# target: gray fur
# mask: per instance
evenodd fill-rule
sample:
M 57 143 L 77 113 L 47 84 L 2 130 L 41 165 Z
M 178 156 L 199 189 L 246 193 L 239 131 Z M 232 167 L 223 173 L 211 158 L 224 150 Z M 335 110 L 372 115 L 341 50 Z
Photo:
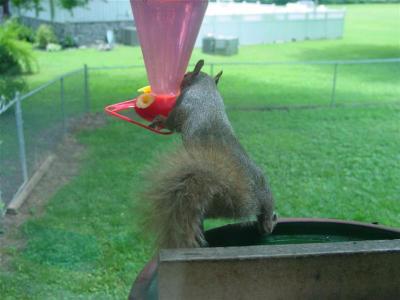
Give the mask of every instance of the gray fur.
M 181 87 L 181 93 L 174 108 L 166 119 L 159 117 L 154 121 L 153 126 L 163 126 L 181 134 L 184 147 L 186 151 L 180 153 L 179 157 L 174 157 L 172 166 L 168 167 L 162 178 L 158 177 L 159 183 L 163 190 L 159 190 L 149 198 L 158 206 L 159 213 L 166 212 L 165 224 L 159 224 L 162 230 L 159 238 L 161 247 L 194 247 L 203 245 L 202 223 L 203 217 L 247 217 L 252 215 L 257 216 L 261 233 L 271 233 L 277 220 L 274 211 L 274 200 L 265 178 L 261 170 L 250 158 L 235 136 L 234 131 L 227 116 L 222 98 L 217 89 L 217 84 L 222 72 L 215 79 L 199 71 L 204 62 L 200 61 L 196 66 L 194 71 L 186 74 Z M 169 207 L 164 207 L 167 202 Z

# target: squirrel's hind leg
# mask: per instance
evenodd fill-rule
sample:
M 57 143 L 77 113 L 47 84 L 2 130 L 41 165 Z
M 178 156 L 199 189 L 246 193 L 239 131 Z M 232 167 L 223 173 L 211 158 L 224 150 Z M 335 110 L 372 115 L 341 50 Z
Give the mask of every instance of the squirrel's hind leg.
M 206 241 L 204 233 L 205 233 L 204 228 L 204 218 L 202 218 L 200 224 L 200 228 L 201 234 L 199 235 L 200 239 L 198 239 L 198 244 L 199 242 L 200 247 L 206 247 L 208 246 L 208 242 Z

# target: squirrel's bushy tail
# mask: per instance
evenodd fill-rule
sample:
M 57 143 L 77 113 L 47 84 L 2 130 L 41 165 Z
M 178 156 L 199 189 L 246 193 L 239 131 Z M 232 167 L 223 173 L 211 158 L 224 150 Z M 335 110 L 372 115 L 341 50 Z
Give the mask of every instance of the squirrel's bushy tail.
M 148 179 L 151 184 L 143 195 L 143 200 L 150 204 L 150 212 L 147 222 L 156 234 L 159 248 L 174 248 L 197 247 L 205 244 L 203 233 L 202 224 L 204 217 L 228 217 L 232 218 L 246 216 L 254 212 L 254 208 L 248 206 L 253 202 L 245 198 L 249 196 L 249 186 L 241 170 L 233 158 L 228 155 L 229 150 L 199 147 L 186 150 L 182 148 L 163 156 L 157 165 L 153 166 Z

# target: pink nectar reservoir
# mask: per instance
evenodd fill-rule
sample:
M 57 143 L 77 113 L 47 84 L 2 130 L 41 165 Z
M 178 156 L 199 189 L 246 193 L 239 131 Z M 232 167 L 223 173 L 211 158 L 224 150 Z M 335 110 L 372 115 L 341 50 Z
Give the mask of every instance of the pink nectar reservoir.
M 167 116 L 174 106 L 180 91 L 180 85 L 186 70 L 198 33 L 208 5 L 208 0 L 131 0 L 131 5 L 147 73 L 149 86 L 138 90 L 142 93 L 137 98 L 105 107 L 106 112 L 127 121 L 160 134 L 167 134 L 172 133 L 161 128 L 152 129 L 143 122 L 135 120 L 119 113 L 125 110 L 134 110 L 139 117 L 145 121 L 150 122 L 158 115 Z

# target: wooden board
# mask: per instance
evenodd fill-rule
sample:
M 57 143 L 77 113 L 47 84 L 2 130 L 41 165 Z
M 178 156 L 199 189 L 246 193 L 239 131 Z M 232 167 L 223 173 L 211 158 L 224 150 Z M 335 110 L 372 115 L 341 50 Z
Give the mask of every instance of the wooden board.
M 55 159 L 55 155 L 49 155 L 46 159 L 31 178 L 27 182 L 22 189 L 12 200 L 7 207 L 7 214 L 17 214 L 20 207 L 21 207 L 32 191 L 49 168 Z

